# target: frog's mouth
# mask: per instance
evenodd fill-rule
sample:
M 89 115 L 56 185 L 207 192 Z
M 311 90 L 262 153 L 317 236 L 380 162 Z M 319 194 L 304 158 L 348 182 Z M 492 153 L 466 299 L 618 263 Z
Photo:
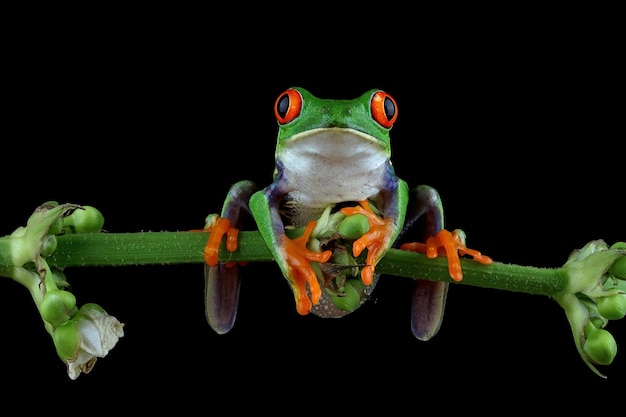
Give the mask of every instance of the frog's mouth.
M 335 173 L 344 171 L 349 176 L 354 176 L 360 173 L 366 175 L 386 164 L 389 159 L 384 142 L 372 136 L 356 130 L 347 128 L 319 128 L 295 135 L 286 143 L 280 155 L 281 160 L 285 167 L 295 170 L 304 174 L 309 173 L 315 173 L 320 174 L 322 170 L 332 169 Z
M 303 202 L 307 201 L 322 205 L 343 201 L 359 201 L 367 198 L 385 187 L 385 175 L 388 174 L 389 160 L 388 144 L 372 136 L 356 130 L 347 128 L 321 128 L 311 130 L 294 136 L 285 143 L 283 148 L 277 156 L 292 190 L 297 190 Z

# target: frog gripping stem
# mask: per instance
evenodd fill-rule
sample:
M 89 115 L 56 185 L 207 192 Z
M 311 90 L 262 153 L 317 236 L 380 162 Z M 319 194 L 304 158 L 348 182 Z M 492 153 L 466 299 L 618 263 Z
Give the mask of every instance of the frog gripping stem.
M 464 232 L 457 230 L 451 232 L 443 228 L 434 236 L 428 238 L 425 243 L 413 242 L 405 243 L 400 246 L 400 249 L 423 253 L 430 258 L 435 258 L 439 256 L 446 256 L 448 260 L 448 269 L 450 276 L 454 281 L 459 282 L 463 280 L 463 274 L 460 261 L 460 256 L 469 255 L 475 260 L 486 265 L 493 263 L 493 261 L 490 257 L 483 255 L 478 251 L 465 247 Z
M 359 206 L 342 208 L 341 212 L 348 216 L 356 214 L 361 214 L 366 216 L 370 224 L 370 230 L 354 242 L 353 247 L 353 254 L 357 257 L 361 254 L 363 250 L 367 249 L 366 264 L 362 269 L 361 273 L 363 285 L 372 285 L 375 266 L 384 253 L 383 249 L 390 240 L 392 236 L 392 221 L 389 219 L 384 219 L 375 214 L 372 210 L 367 200 L 359 202 Z
M 306 246 L 309 240 L 311 234 L 316 225 L 316 221 L 310 221 L 306 226 L 302 235 L 293 239 L 284 236 L 281 246 L 281 250 L 285 252 L 285 259 L 289 270 L 296 301 L 296 308 L 299 314 L 304 315 L 309 313 L 313 304 L 317 304 L 321 296 L 321 288 L 317 278 L 317 275 L 309 263 L 312 261 L 323 263 L 327 262 L 333 253 L 329 250 L 321 252 L 310 251 Z M 307 293 L 307 283 L 310 293 L 310 299 Z
M 239 230 L 231 226 L 231 222 L 226 218 L 217 216 L 211 225 L 210 225 L 204 230 L 211 233 L 204 249 L 204 259 L 206 264 L 210 266 L 215 266 L 218 262 L 219 249 L 223 236 L 226 235 L 226 247 L 229 252 L 233 252 L 237 249 L 238 241 L 238 236 Z
M 225 236 L 225 246 L 228 252 L 235 252 L 238 247 L 239 232 L 243 227 L 244 219 L 249 213 L 248 201 L 251 195 L 257 190 L 257 186 L 252 181 L 240 181 L 232 186 L 224 203 L 221 214 L 210 214 L 206 219 L 203 231 L 211 233 L 204 248 L 205 302 L 205 311 L 207 320 L 211 328 L 219 334 L 228 333 L 234 325 L 235 319 L 237 314 L 241 282 L 240 271 L 240 264 L 245 266 L 245 262 L 236 262 L 232 261 L 220 262 L 219 257 L 220 246 Z

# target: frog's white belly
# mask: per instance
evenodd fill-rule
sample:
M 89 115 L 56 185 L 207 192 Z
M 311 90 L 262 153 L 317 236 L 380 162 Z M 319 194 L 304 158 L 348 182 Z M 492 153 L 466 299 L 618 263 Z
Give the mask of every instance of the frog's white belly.
M 378 139 L 352 129 L 338 128 L 314 130 L 293 138 L 283 148 L 279 156 L 290 191 L 290 196 L 303 206 L 316 207 L 347 201 L 360 201 L 376 194 L 386 187 L 385 176 L 388 172 L 389 156 L 383 144 Z

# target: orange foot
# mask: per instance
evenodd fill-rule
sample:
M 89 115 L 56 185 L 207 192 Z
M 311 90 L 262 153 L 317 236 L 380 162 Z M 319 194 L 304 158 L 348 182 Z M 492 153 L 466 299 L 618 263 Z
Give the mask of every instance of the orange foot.
M 366 265 L 361 271 L 362 282 L 366 285 L 371 285 L 373 280 L 375 265 L 383 254 L 384 249 L 387 247 L 392 235 L 392 219 L 383 219 L 372 211 L 367 200 L 359 202 L 359 206 L 343 208 L 340 210 L 344 215 L 363 214 L 368 218 L 370 225 L 369 231 L 363 235 L 353 243 L 353 253 L 355 257 L 359 256 L 363 250 L 367 248 Z
M 226 235 L 226 248 L 229 252 L 233 252 L 237 249 L 239 229 L 232 227 L 230 221 L 215 214 L 203 231 L 211 233 L 204 249 L 204 261 L 210 266 L 216 266 L 219 260 L 218 255 L 220 244 L 224 235 Z M 237 262 L 226 262 L 226 267 L 233 267 Z
M 309 263 L 313 261 L 321 263 L 327 262 L 333 253 L 329 250 L 321 252 L 312 251 L 307 248 L 307 244 L 311 233 L 316 225 L 316 221 L 310 221 L 307 225 L 302 235 L 294 239 L 290 239 L 284 236 L 281 244 L 281 249 L 289 271 L 289 277 L 292 281 L 296 303 L 296 308 L 299 314 L 304 315 L 309 313 L 313 304 L 317 304 L 321 296 L 321 288 L 315 272 Z M 307 283 L 311 294 L 310 299 L 307 293 Z
M 443 229 L 434 236 L 427 239 L 426 243 L 411 242 L 402 244 L 399 248 L 416 252 L 424 253 L 430 258 L 434 258 L 438 256 L 446 256 L 448 260 L 448 265 L 449 273 L 452 279 L 458 282 L 464 279 L 459 256 L 468 255 L 472 256 L 474 260 L 486 265 L 494 262 L 490 257 L 486 256 L 475 250 L 470 249 L 465 246 L 463 232 L 456 230 L 453 232 Z

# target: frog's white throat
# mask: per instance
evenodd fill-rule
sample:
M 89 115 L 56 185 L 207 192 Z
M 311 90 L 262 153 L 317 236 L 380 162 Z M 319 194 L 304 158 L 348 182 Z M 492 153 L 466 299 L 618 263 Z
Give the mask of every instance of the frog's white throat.
M 320 206 L 347 201 L 361 201 L 374 195 L 387 186 L 390 158 L 388 145 L 376 138 L 356 130 L 344 128 L 325 128 L 311 130 L 294 136 L 286 142 L 277 157 L 281 164 L 291 195 L 303 205 Z

